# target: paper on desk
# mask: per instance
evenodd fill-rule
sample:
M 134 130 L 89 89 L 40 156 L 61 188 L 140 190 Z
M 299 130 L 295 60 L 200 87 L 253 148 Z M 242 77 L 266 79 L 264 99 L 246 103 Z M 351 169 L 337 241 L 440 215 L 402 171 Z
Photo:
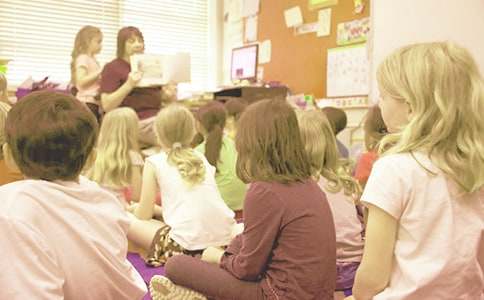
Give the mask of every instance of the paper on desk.
M 288 27 L 292 27 L 300 25 L 303 23 L 302 15 L 301 10 L 299 6 L 296 6 L 291 8 L 284 11 L 284 15 L 287 28 Z
M 258 63 L 261 64 L 267 63 L 271 61 L 271 40 L 265 40 L 259 44 Z
M 241 0 L 243 1 L 242 6 L 242 17 L 246 17 L 255 15 L 258 13 L 259 9 L 259 5 L 260 1 L 258 0 Z
M 257 40 L 257 28 L 258 20 L 257 16 L 251 16 L 253 17 L 248 17 L 245 22 L 245 41 L 248 42 L 253 42 Z
M 327 8 L 327 9 L 320 10 L 318 14 L 318 24 L 317 35 L 318 37 L 331 35 L 330 34 L 331 26 L 331 8 Z
M 136 86 L 140 87 L 144 87 L 162 85 L 172 82 L 172 83 L 189 82 L 191 78 L 190 59 L 190 55 L 187 53 L 178 53 L 173 55 L 162 55 L 140 54 L 132 55 L 130 59 L 131 69 L 134 73 L 138 71 L 143 72 L 143 76 Z

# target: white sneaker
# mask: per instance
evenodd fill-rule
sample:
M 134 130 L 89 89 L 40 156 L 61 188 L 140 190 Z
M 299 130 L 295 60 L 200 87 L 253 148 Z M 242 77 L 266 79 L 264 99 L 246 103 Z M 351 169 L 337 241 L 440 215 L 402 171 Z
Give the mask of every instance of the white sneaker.
M 207 298 L 201 294 L 197 292 L 192 290 L 175 284 L 168 278 L 163 276 L 156 275 L 151 278 L 149 289 L 151 296 L 153 300 L 207 300 Z

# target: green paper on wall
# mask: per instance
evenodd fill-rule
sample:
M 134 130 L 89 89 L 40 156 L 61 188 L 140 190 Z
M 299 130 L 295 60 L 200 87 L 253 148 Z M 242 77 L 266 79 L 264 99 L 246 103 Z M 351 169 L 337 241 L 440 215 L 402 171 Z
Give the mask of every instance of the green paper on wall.
M 309 9 L 317 9 L 330 6 L 336 5 L 338 4 L 338 0 L 309 0 Z

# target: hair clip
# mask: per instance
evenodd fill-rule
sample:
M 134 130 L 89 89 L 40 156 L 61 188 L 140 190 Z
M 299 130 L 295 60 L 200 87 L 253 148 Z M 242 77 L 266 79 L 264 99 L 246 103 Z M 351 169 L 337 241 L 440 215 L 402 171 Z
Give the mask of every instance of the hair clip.
M 173 150 L 177 149 L 181 149 L 182 148 L 182 144 L 178 142 L 174 142 L 176 143 L 173 143 L 172 148 Z

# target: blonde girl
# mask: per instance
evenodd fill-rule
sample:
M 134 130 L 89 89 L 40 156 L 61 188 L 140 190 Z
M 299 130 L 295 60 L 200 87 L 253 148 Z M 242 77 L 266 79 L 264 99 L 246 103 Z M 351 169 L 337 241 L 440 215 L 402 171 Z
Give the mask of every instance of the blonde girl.
M 337 273 L 336 290 L 351 292 L 355 274 L 363 253 L 363 239 L 362 235 L 363 225 L 358 216 L 355 204 L 361 193 L 361 189 L 356 180 L 352 178 L 350 164 L 347 160 L 340 158 L 334 134 L 331 125 L 323 112 L 318 110 L 299 112 L 298 119 L 303 143 L 311 164 L 312 175 L 326 195 L 332 211 L 336 230 L 337 254 Z
M 147 158 L 143 172 L 143 183 L 140 202 L 134 211 L 134 215 L 141 220 L 149 220 L 153 218 L 156 192 L 160 190 L 162 202 L 161 210 L 163 222 L 132 221 L 129 237 L 132 241 L 149 251 L 147 263 L 154 265 L 163 264 L 169 256 L 186 252 L 202 250 L 210 246 L 218 246 L 227 245 L 233 236 L 232 231 L 235 225 L 234 214 L 225 203 L 219 193 L 215 180 L 215 167 L 211 166 L 203 155 L 190 147 L 190 143 L 195 135 L 195 120 L 191 112 L 186 108 L 176 104 L 172 104 L 161 110 L 157 115 L 154 122 L 155 133 L 162 148 L 161 152 Z
M 353 291 L 355 299 L 481 299 L 484 288 L 483 274 L 477 258 L 484 225 L 484 121 L 484 84 L 475 62 L 468 51 L 450 42 L 416 44 L 404 47 L 391 54 L 378 66 L 377 75 L 381 97 L 380 103 L 383 119 L 390 133 L 381 140 L 380 149 L 386 149 L 374 166 L 361 200 L 369 209 L 364 256 L 357 273 Z
M 0 102 L 9 103 L 8 96 L 8 85 L 7 80 L 4 74 L 2 73 L 0 73 Z
M 99 28 L 87 25 L 80 29 L 76 36 L 71 56 L 71 81 L 77 90 L 76 98 L 87 105 L 89 108 L 95 115 L 99 123 L 101 116 L 100 109 L 99 96 L 101 67 L 95 57 L 102 50 L 102 33 Z
M 125 204 L 131 201 L 138 201 L 141 188 L 141 175 L 143 164 L 143 158 L 139 152 L 138 143 L 138 117 L 133 109 L 126 107 L 122 107 L 113 110 L 106 114 L 101 125 L 100 132 L 96 148 L 96 157 L 93 165 L 87 174 L 90 179 L 97 182 L 103 187 L 113 193 Z

